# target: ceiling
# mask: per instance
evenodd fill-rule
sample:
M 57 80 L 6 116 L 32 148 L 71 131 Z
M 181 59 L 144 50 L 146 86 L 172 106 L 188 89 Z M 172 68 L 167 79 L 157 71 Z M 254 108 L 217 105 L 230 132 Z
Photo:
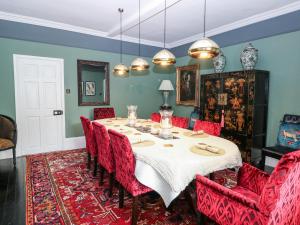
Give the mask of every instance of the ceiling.
M 21 0 L 0 0 L 0 19 L 8 20 L 38 25 L 83 33 L 116 39 L 119 38 L 119 19 L 118 8 L 124 8 L 124 35 L 126 40 L 134 42 L 138 42 L 138 26 L 133 26 L 138 22 L 138 0 L 115 0 L 111 1 L 97 0 Z M 207 36 L 211 36 L 281 15 L 298 10 L 300 10 L 300 0 L 249 0 L 245 1 L 237 0 L 207 0 L 207 25 L 206 23 Z M 173 47 L 193 41 L 202 36 L 203 28 L 203 8 L 204 0 L 167 0 L 167 6 L 172 6 L 167 9 L 167 47 Z M 141 19 L 143 20 L 158 12 L 156 16 L 143 22 L 141 26 L 141 33 L 142 43 L 157 46 L 162 46 L 163 42 L 163 12 L 159 13 L 164 7 L 164 0 L 141 0 Z

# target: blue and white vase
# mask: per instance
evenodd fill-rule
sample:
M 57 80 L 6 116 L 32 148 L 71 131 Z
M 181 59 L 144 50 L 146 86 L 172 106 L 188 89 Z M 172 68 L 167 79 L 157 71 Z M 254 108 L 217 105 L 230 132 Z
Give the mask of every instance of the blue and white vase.
M 222 73 L 224 70 L 226 63 L 226 58 L 221 50 L 220 49 L 219 55 L 213 58 L 213 63 L 214 69 L 216 73 Z
M 255 49 L 251 43 L 249 43 L 242 52 L 240 58 L 240 60 L 245 71 L 246 70 L 252 70 L 254 69 L 258 59 L 258 50 L 256 48 Z

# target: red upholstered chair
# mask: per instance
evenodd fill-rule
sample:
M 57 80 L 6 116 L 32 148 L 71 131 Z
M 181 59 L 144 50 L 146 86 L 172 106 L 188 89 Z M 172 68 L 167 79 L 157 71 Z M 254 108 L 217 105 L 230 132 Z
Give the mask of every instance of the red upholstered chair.
M 161 118 L 161 117 L 160 113 L 159 113 L 153 112 L 155 113 L 152 113 L 150 117 L 152 121 L 157 122 L 159 123 Z
M 110 179 L 110 185 L 109 196 L 112 196 L 113 186 L 114 180 L 115 164 L 112 150 L 111 148 L 109 135 L 107 131 L 105 126 L 97 122 L 92 122 L 96 141 L 98 156 L 98 165 L 99 163 L 101 173 L 100 178 L 100 185 L 104 184 L 103 183 L 104 170 L 108 172 Z
M 187 129 L 189 124 L 189 119 L 185 117 L 181 117 L 173 116 L 172 119 L 172 125 L 178 127 Z
M 132 150 L 131 145 L 127 137 L 117 132 L 112 130 L 108 130 L 114 155 L 116 167 L 116 179 L 119 183 L 119 207 L 122 208 L 124 203 L 124 188 L 133 196 L 132 211 L 131 224 L 136 224 L 138 217 L 137 209 L 138 201 L 138 197 L 143 194 L 144 194 L 149 192 L 153 190 L 141 184 L 136 178 L 134 174 L 135 168 L 135 158 Z
M 284 155 L 270 176 L 263 172 L 245 163 L 240 169 L 238 175 L 238 182 L 236 187 L 229 189 L 206 178 L 198 175 L 196 178 L 197 200 L 197 209 L 202 213 L 221 225 L 242 225 L 246 224 L 265 225 L 296 225 L 300 223 L 300 150 Z
M 81 121 L 85 137 L 86 143 L 86 148 L 88 155 L 88 160 L 87 165 L 88 169 L 90 169 L 91 159 L 92 156 L 94 159 L 94 170 L 93 175 L 96 176 L 97 170 L 97 150 L 95 138 L 93 128 L 91 121 L 87 118 L 83 116 L 80 116 Z
M 109 118 L 113 118 L 115 117 L 115 113 L 114 108 L 110 107 L 105 107 L 107 108 L 94 108 L 94 120 Z
M 221 125 L 218 123 L 210 122 L 208 121 L 196 120 L 194 127 L 194 131 L 202 130 L 206 133 L 216 136 L 220 136 L 221 132 Z

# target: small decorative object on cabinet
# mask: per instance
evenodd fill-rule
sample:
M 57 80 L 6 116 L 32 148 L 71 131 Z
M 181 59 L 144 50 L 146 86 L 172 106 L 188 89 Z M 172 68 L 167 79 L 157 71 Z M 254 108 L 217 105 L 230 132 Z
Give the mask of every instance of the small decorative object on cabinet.
M 216 73 L 220 73 L 223 72 L 226 64 L 226 58 L 223 53 L 224 52 L 220 51 L 219 55 L 213 58 L 213 61 L 214 69 Z
M 269 77 L 269 71 L 253 70 L 248 70 L 246 71 L 239 71 L 224 73 L 217 73 L 201 76 L 201 93 L 200 97 L 201 107 L 201 119 L 204 120 L 220 123 L 222 119 L 222 110 L 224 110 L 224 127 L 222 130 L 222 136 L 227 139 L 231 140 L 237 144 L 242 154 L 243 160 L 249 162 L 251 155 L 251 148 L 261 148 L 265 146 L 265 142 L 267 123 L 268 97 Z
M 258 59 L 258 50 L 256 48 L 255 49 L 251 43 L 249 43 L 242 52 L 240 58 L 240 60 L 245 71 L 246 70 L 252 70 L 254 69 Z

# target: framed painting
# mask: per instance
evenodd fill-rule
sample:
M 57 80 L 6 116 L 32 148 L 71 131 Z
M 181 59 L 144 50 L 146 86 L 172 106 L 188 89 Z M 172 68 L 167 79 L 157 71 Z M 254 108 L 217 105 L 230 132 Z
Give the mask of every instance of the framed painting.
M 199 65 L 195 64 L 197 65 L 193 65 L 178 67 L 176 69 L 176 74 L 177 78 L 176 83 L 176 104 L 180 105 L 193 106 L 198 106 L 200 105 L 199 94 L 199 88 L 200 78 L 199 69 Z
M 85 95 L 88 96 L 95 96 L 96 94 L 96 87 L 95 82 L 91 81 L 86 81 L 85 84 Z

